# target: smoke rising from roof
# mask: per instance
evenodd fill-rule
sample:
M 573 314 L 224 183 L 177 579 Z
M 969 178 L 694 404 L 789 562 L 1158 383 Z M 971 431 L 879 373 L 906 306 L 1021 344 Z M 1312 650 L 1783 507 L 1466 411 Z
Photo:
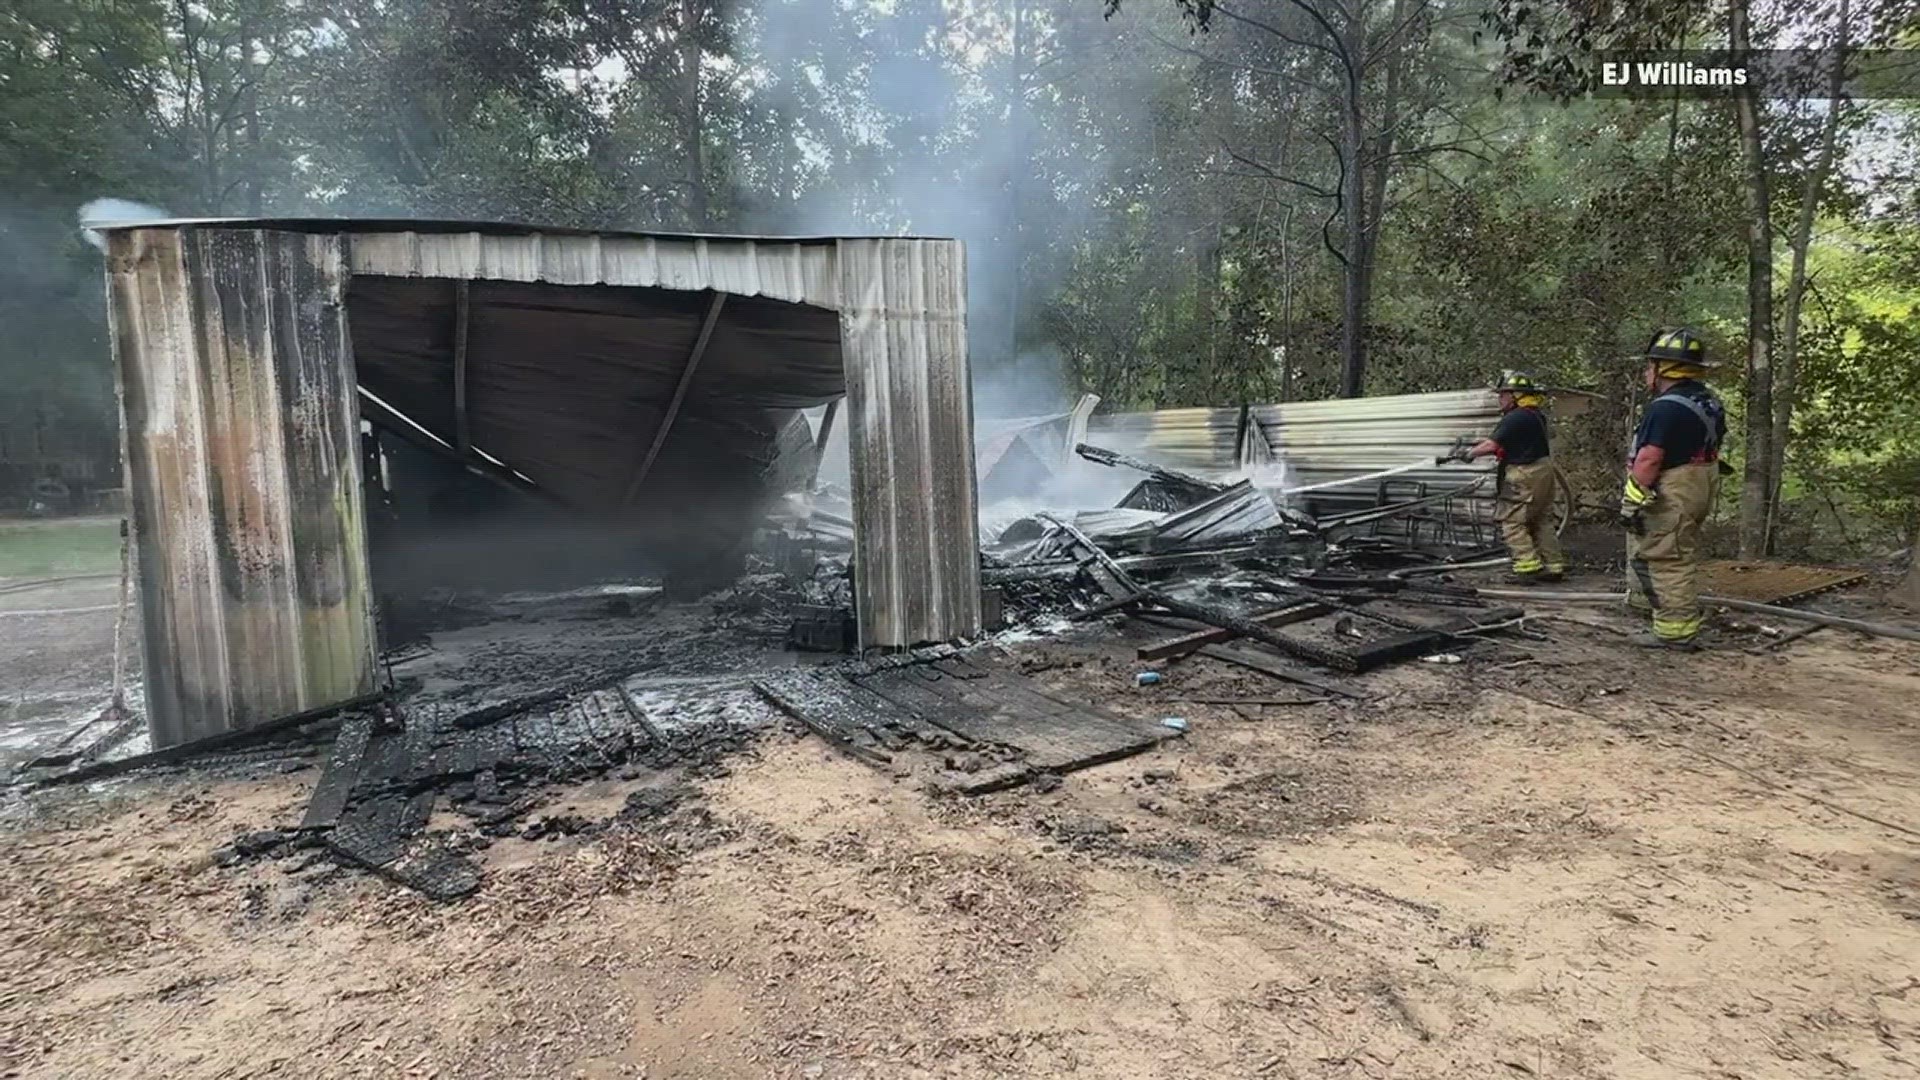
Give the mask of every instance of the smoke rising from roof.
M 99 198 L 84 204 L 78 211 L 78 219 L 83 238 L 96 249 L 104 253 L 106 249 L 105 240 L 96 229 L 110 224 L 165 219 L 169 217 L 166 211 L 147 204 L 116 198 Z

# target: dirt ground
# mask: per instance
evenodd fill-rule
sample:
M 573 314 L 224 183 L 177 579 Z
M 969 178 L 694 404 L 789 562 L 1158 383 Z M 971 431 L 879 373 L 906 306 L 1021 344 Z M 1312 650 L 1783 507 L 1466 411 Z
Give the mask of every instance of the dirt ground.
M 1025 646 L 1025 666 L 1054 687 L 1145 715 L 1184 715 L 1191 733 L 1150 754 L 1073 774 L 1051 793 L 1023 789 L 972 800 L 936 799 L 780 726 L 708 778 L 607 781 L 566 792 L 550 813 L 611 817 L 637 786 L 693 784 L 675 812 L 584 836 L 497 842 L 485 852 L 487 886 L 471 901 L 440 907 L 373 879 L 301 858 L 218 866 L 211 853 L 241 831 L 294 823 L 317 770 L 245 780 L 144 782 L 17 803 L 0 833 L 0 1071 L 30 1077 L 897 1077 L 1908 1078 L 1920 1069 L 1920 647 L 1826 631 L 1761 658 L 1737 648 L 1650 661 L 1624 645 L 1617 616 L 1573 610 L 1549 634 L 1457 665 L 1410 663 L 1368 677 L 1375 701 L 1203 706 L 1180 698 L 1293 698 L 1300 690 L 1200 659 L 1170 666 L 1162 685 L 1140 689 L 1121 633 Z

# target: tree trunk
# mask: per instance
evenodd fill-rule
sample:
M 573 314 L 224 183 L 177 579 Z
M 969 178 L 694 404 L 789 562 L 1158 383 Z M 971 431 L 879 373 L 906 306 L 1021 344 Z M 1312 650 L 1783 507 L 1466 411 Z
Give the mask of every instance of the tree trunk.
M 1292 401 L 1293 392 L 1295 356 L 1293 351 L 1294 335 L 1294 269 L 1290 237 L 1295 208 L 1289 203 L 1284 216 L 1280 241 L 1282 284 L 1281 370 L 1280 399 L 1283 403 Z
M 1910 567 L 1901 584 L 1895 588 L 1891 594 L 1891 598 L 1907 607 L 1920 610 L 1920 527 L 1917 527 L 1912 539 L 1912 546 L 1910 550 Z M 1920 499 L 1916 499 L 1916 510 L 1920 511 Z M 1920 512 L 1915 517 L 1920 518 Z
M 1384 92 L 1379 104 L 1380 132 L 1372 141 L 1368 171 L 1367 217 L 1365 232 L 1362 302 L 1365 308 L 1370 309 L 1371 287 L 1377 259 L 1378 243 L 1386 206 L 1386 195 L 1401 116 L 1401 97 L 1408 49 L 1405 41 L 1382 41 L 1380 45 L 1388 50 Z M 1402 29 L 1410 36 L 1413 28 L 1401 26 L 1408 17 L 1406 8 L 1410 0 L 1394 0 L 1388 21 L 1389 28 Z M 1363 8 L 1359 17 L 1366 16 Z
M 1008 206 L 1004 252 L 1007 264 L 1005 272 L 1006 361 L 1012 363 L 1018 359 L 1022 293 L 1021 280 L 1025 263 L 1023 228 L 1028 177 L 1031 171 L 1028 137 L 1027 89 L 1029 60 L 1027 38 L 1027 14 L 1024 0 L 1011 0 L 1011 62 L 1008 117 Z
M 1807 286 L 1807 261 L 1820 199 L 1837 157 L 1838 132 L 1844 107 L 1845 52 L 1848 47 L 1849 0 L 1840 0 L 1835 48 L 1837 56 L 1829 75 L 1827 115 L 1824 119 L 1817 156 L 1803 180 L 1800 207 L 1790 240 L 1791 262 L 1781 329 L 1780 351 L 1772 414 L 1769 478 L 1772 485 L 1769 501 L 1767 544 L 1771 547 L 1772 529 L 1777 518 L 1783 481 L 1786 447 L 1796 400 L 1801 312 Z
M 1366 255 L 1368 214 L 1363 156 L 1365 147 L 1362 64 L 1366 52 L 1363 13 L 1358 11 L 1349 24 L 1345 50 L 1353 66 L 1346 78 L 1342 153 L 1342 210 L 1346 225 L 1343 261 L 1343 323 L 1340 395 L 1349 399 L 1364 394 L 1367 299 Z
M 702 0 L 681 0 L 681 20 L 678 43 L 681 56 L 681 99 L 680 103 L 681 140 L 684 149 L 687 187 L 686 200 L 688 228 L 705 231 L 711 227 L 709 198 L 704 161 L 704 122 L 702 101 L 703 47 L 700 34 Z
M 1675 248 L 1679 241 L 1673 229 L 1662 234 L 1659 255 L 1662 321 L 1685 321 L 1676 317 L 1674 310 L 1678 305 L 1680 286 Z M 1663 205 L 1673 205 L 1676 176 L 1678 167 L 1677 151 L 1680 123 L 1681 101 L 1680 93 L 1676 90 L 1669 110 L 1666 148 L 1662 168 Z
M 1745 432 L 1746 444 L 1738 536 L 1741 557 L 1759 557 L 1765 550 L 1771 483 L 1773 403 L 1772 382 L 1772 263 L 1768 177 L 1762 142 L 1760 105 L 1757 89 L 1751 85 L 1736 90 L 1735 107 L 1745 167 L 1746 226 L 1748 257 L 1748 342 Z M 1737 56 L 1750 51 L 1749 0 L 1729 0 L 1729 46 Z

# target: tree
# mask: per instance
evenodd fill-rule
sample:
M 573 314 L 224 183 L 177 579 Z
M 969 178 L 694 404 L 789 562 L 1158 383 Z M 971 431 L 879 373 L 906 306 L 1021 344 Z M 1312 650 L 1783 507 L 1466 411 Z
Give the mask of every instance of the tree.
M 1241 31 L 1236 43 L 1207 59 L 1249 75 L 1267 75 L 1291 87 L 1305 87 L 1315 92 L 1326 121 L 1313 129 L 1331 152 L 1337 175 L 1329 182 L 1307 177 L 1288 161 L 1226 147 L 1235 164 L 1329 205 L 1322 233 L 1343 274 L 1340 394 L 1352 398 L 1364 392 L 1367 367 L 1367 331 L 1382 224 L 1388 203 L 1388 183 L 1396 169 L 1436 153 L 1465 150 L 1464 142 L 1420 144 L 1407 134 L 1421 132 L 1425 109 L 1408 96 L 1416 61 L 1439 19 L 1433 0 L 1283 0 L 1173 0 L 1195 30 L 1206 31 L 1225 21 Z M 1106 0 L 1109 17 L 1120 10 L 1120 0 Z M 1338 245 L 1329 230 L 1336 221 L 1342 228 Z
M 1765 554 L 1769 502 L 1773 492 L 1773 389 L 1772 346 L 1774 333 L 1773 296 L 1772 200 L 1762 129 L 1762 111 L 1757 84 L 1750 83 L 1734 88 L 1733 99 L 1744 165 L 1743 190 L 1746 198 L 1747 280 L 1748 301 L 1745 416 L 1745 454 L 1739 524 L 1739 552 L 1744 558 Z M 1745 58 L 1753 49 L 1748 0 L 1728 0 L 1728 39 L 1733 57 Z
M 1802 311 L 1809 282 L 1807 268 L 1814 224 L 1834 171 L 1846 101 L 1844 94 L 1851 15 L 1848 0 L 1840 0 L 1824 99 L 1825 111 L 1819 126 L 1818 150 L 1803 174 L 1795 223 L 1789 237 L 1790 265 L 1782 325 L 1777 384 L 1774 389 L 1769 446 L 1771 457 L 1767 474 L 1772 487 L 1767 502 L 1767 544 L 1771 546 L 1773 525 L 1777 517 L 1786 463 L 1786 449 L 1797 399 Z

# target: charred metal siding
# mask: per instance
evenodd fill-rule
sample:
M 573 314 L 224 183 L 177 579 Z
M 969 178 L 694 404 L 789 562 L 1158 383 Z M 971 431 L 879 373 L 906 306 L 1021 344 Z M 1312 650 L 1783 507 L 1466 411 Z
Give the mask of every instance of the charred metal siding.
M 355 377 L 342 297 L 350 275 L 710 291 L 811 305 L 836 312 L 847 388 L 856 527 L 856 607 L 863 647 L 898 647 L 975 635 L 981 628 L 971 401 L 966 349 L 964 248 L 957 241 L 909 238 L 769 238 L 595 234 L 509 225 L 260 219 L 108 225 L 115 253 L 110 277 L 119 363 L 128 387 L 129 458 L 142 542 L 150 669 L 165 681 L 151 691 L 157 744 L 242 728 L 370 689 L 374 664 L 358 475 Z M 334 508 L 335 524 L 318 524 L 311 511 L 321 500 Z M 281 433 L 268 421 L 276 408 L 289 427 Z M 783 362 L 773 341 L 768 363 Z
M 848 396 L 850 475 L 854 489 L 856 611 L 862 647 L 899 647 L 976 635 L 981 626 L 970 381 L 966 347 L 964 246 L 955 240 L 870 238 L 794 242 L 751 238 L 599 236 L 544 232 L 502 234 L 477 231 L 357 232 L 348 257 L 357 274 L 705 290 L 803 303 L 837 311 Z
M 971 391 L 966 347 L 964 249 L 958 242 L 902 239 L 844 240 L 838 245 L 842 347 L 848 386 L 850 475 L 854 492 L 856 613 L 862 647 L 898 647 L 977 634 L 982 629 Z
M 143 619 L 148 721 L 156 748 L 195 741 L 365 695 L 374 689 L 375 659 L 357 449 L 357 410 L 343 304 L 345 268 L 341 238 L 264 230 L 155 228 L 111 232 L 108 274 L 114 348 L 121 386 Z

